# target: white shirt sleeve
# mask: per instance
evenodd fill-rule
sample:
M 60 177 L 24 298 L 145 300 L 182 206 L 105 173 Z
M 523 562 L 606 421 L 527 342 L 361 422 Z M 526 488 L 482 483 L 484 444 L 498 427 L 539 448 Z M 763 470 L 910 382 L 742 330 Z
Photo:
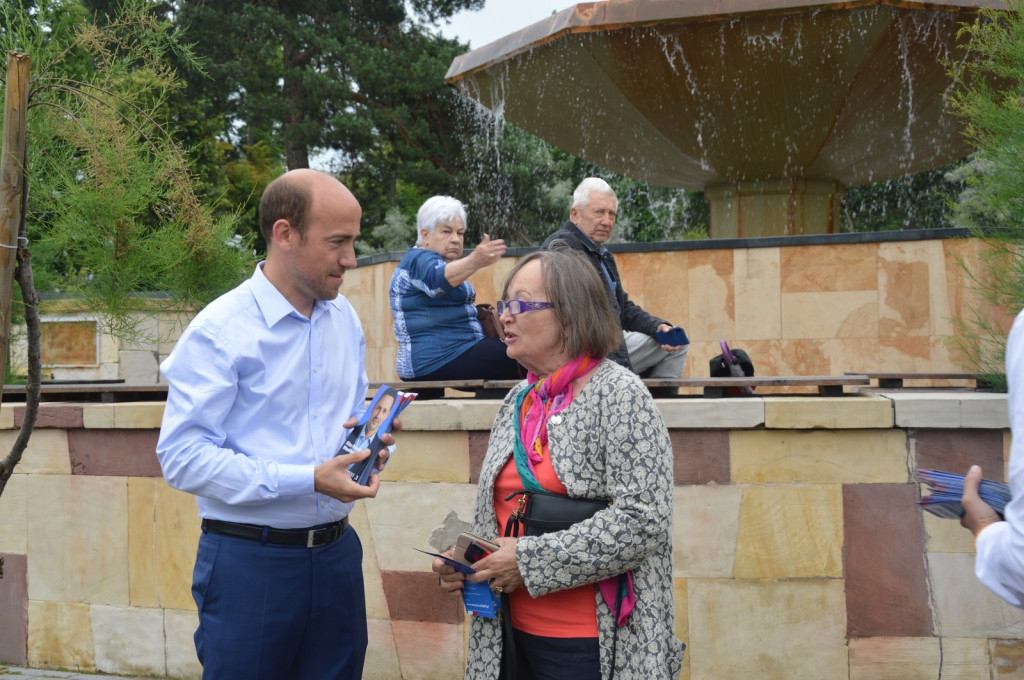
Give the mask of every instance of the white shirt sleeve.
M 1005 511 L 1005 521 L 988 526 L 978 535 L 976 543 L 977 555 L 975 566 L 976 574 L 980 581 L 1002 599 L 1014 606 L 1024 608 L 1024 403 L 1020 394 L 1024 386 L 1024 311 L 1016 319 L 1007 342 L 1006 367 L 1009 389 L 1008 407 L 1012 436 L 1009 471 L 1009 482 L 1012 498 Z

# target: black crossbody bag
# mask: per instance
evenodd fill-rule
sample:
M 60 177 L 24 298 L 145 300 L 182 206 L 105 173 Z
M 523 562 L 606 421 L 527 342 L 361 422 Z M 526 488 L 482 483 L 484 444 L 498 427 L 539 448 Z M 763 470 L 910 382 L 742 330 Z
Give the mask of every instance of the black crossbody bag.
M 508 496 L 505 500 L 509 501 L 516 496 L 521 496 L 516 509 L 510 516 L 505 528 L 505 537 L 518 537 L 521 531 L 523 536 L 537 536 L 552 532 L 566 529 L 580 521 L 590 518 L 600 510 L 608 507 L 610 503 L 602 500 L 580 499 L 544 491 L 533 491 L 522 489 Z
M 506 522 L 504 537 L 519 537 L 521 529 L 524 536 L 537 536 L 566 529 L 579 522 L 589 518 L 610 505 L 610 501 L 575 498 L 550 492 L 521 489 L 504 498 L 507 502 L 516 496 L 520 496 L 517 506 Z M 508 595 L 503 593 L 501 606 L 505 643 L 505 658 L 506 678 L 518 679 L 514 636 L 509 606 Z M 621 574 L 618 578 L 616 603 L 614 614 L 618 619 L 626 574 Z M 612 647 L 612 679 L 614 675 L 618 631 L 616 626 Z

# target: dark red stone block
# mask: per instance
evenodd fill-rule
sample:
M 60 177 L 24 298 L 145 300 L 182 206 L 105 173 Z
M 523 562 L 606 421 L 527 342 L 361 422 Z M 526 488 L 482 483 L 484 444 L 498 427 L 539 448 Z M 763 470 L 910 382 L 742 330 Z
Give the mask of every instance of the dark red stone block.
M 471 431 L 468 433 L 469 461 L 469 482 L 477 485 L 483 461 L 486 454 L 490 433 L 489 431 Z
M 399 620 L 434 623 L 456 624 L 464 621 L 465 611 L 461 598 L 446 592 L 438 584 L 437 575 L 431 572 L 415 572 L 381 571 L 383 589 L 388 605 L 391 620 Z
M 157 429 L 72 429 L 67 432 L 72 474 L 82 475 L 144 477 L 161 477 L 162 473 L 155 451 L 159 433 Z
M 916 499 L 916 484 L 853 484 L 843 486 L 844 552 L 847 616 L 847 632 L 850 637 L 931 637 L 933 633 L 923 557 L 924 548 Z
M 0 651 L 0 662 L 20 666 L 27 664 L 28 607 L 27 584 L 27 556 L 14 554 L 0 554 L 3 564 L 3 575 L 0 579 Z
M 80 428 L 84 427 L 83 418 L 83 407 L 65 404 L 40 404 L 35 423 L 33 428 L 58 428 L 63 429 Z M 20 428 L 24 419 L 25 407 L 20 405 L 14 409 L 14 426 Z
M 730 483 L 729 432 L 722 430 L 669 430 L 674 458 L 674 484 L 702 484 L 713 482 L 720 484 Z
M 918 469 L 939 469 L 964 475 L 972 464 L 981 465 L 985 479 L 1004 482 L 1003 443 L 1003 431 L 992 429 L 925 429 L 911 432 L 911 437 L 916 455 L 916 465 Z

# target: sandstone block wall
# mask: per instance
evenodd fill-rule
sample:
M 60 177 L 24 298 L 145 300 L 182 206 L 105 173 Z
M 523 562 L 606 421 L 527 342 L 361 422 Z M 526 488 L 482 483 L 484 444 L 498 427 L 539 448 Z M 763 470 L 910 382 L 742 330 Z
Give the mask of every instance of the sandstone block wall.
M 971 291 L 958 259 L 975 266 L 981 243 L 955 230 L 920 231 L 613 245 L 623 282 L 632 299 L 650 312 L 685 327 L 691 341 L 684 377 L 707 377 L 709 360 L 720 353 L 720 338 L 750 353 L 759 375 L 839 375 L 847 371 L 961 372 L 964 368 L 946 344 L 955 331 L 952 320 L 982 305 Z M 44 314 L 43 350 L 48 376 L 56 380 L 122 380 L 130 385 L 160 382 L 157 369 L 190 317 L 169 309 L 154 317 L 140 319 L 140 336 L 130 343 L 96 331 L 87 339 L 79 327 L 84 319 L 95 319 L 95 315 L 66 309 L 67 301 L 53 304 Z M 394 381 L 397 350 L 387 291 L 401 252 L 361 258 L 358 268 L 347 273 L 342 293 L 352 302 L 362 320 L 367 341 L 367 368 L 371 380 Z M 530 248 L 516 248 L 494 265 L 471 276 L 480 302 L 496 301 L 506 275 Z M 24 343 L 12 347 L 12 367 L 24 371 Z M 771 393 L 793 392 L 787 388 L 764 388 Z
M 710 400 L 687 398 L 659 401 L 674 448 L 674 565 L 677 634 L 689 644 L 683 680 L 815 678 L 984 680 L 1024 676 L 1024 612 L 1005 605 L 974 579 L 971 535 L 956 523 L 921 513 L 914 504 L 919 492 L 911 477 L 917 466 L 961 470 L 980 462 L 989 478 L 1004 480 L 1009 437 L 1004 395 L 934 391 L 926 393 L 849 394 L 838 398 L 778 396 Z M 191 638 L 197 622 L 189 587 L 199 528 L 194 499 L 165 485 L 154 452 L 163 403 L 77 404 L 45 404 L 28 450 L 0 501 L 0 552 L 6 563 L 0 583 L 0 663 L 180 678 L 201 677 Z M 461 603 L 441 592 L 429 570 L 430 559 L 412 548 L 445 550 L 471 518 L 476 482 L 498 401 L 457 399 L 418 402 L 403 415 L 405 428 L 377 499 L 359 504 L 351 518 L 363 544 L 371 642 L 365 677 L 410 680 L 462 677 L 466 626 Z M 0 449 L 9 449 L 21 420 L 22 406 L 0 407 Z

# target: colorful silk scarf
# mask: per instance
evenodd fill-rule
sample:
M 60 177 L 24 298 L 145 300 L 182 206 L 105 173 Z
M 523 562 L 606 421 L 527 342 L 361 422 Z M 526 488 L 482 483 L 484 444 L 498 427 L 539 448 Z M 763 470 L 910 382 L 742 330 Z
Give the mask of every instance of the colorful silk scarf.
M 525 488 L 532 491 L 543 490 L 535 476 L 534 465 L 548 455 L 548 443 L 547 422 L 549 418 L 568 407 L 573 399 L 572 382 L 593 370 L 601 363 L 600 359 L 584 355 L 567 362 L 542 381 L 533 371 L 528 371 L 527 379 L 531 386 L 519 394 L 516 404 L 516 415 L 519 433 L 515 441 L 516 465 Z
M 514 444 L 514 456 L 518 472 L 525 489 L 532 491 L 544 491 L 537 480 L 533 465 L 549 455 L 547 424 L 549 418 L 568 407 L 573 399 L 572 382 L 597 368 L 603 360 L 584 355 L 568 362 L 542 380 L 532 372 L 528 372 L 527 379 L 531 386 L 519 394 L 516 401 L 515 415 L 518 431 Z M 613 576 L 598 583 L 604 599 L 613 612 L 618 612 L 617 626 L 624 625 L 636 602 L 631 572 L 626 572 L 624 580 Z

